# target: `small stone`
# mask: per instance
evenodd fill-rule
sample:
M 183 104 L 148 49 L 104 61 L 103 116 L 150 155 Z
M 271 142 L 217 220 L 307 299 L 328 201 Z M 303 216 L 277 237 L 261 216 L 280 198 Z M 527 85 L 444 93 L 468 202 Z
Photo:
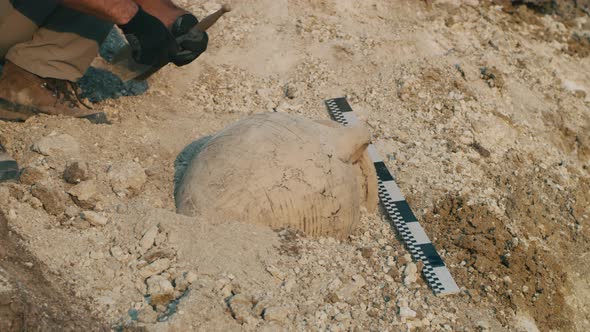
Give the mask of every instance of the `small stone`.
M 290 99 L 293 99 L 297 97 L 298 95 L 298 89 L 293 85 L 286 85 L 285 88 L 285 96 Z
M 74 218 L 78 216 L 79 216 L 80 212 L 79 208 L 78 208 L 75 206 L 69 205 L 71 206 L 67 206 L 64 213 L 69 218 Z
M 231 297 L 228 304 L 231 312 L 232 316 L 238 323 L 243 324 L 251 317 L 253 317 L 253 313 L 252 311 L 253 305 L 253 301 L 251 297 L 247 295 L 243 294 L 238 294 Z
M 58 135 L 52 135 L 42 138 L 36 142 L 31 146 L 32 150 L 43 155 L 48 156 L 68 156 L 73 157 L 79 155 L 80 148 L 78 143 L 75 138 L 69 135 L 65 134 Z
M 352 318 L 350 313 L 349 312 L 341 313 L 343 312 L 339 313 L 334 316 L 334 320 L 339 321 L 337 322 L 342 322 L 348 320 L 349 320 Z
M 407 286 L 411 285 L 411 284 L 416 282 L 418 277 L 417 274 L 417 267 L 415 263 L 411 262 L 405 266 L 404 273 L 404 284 Z
M 107 224 L 108 222 L 108 218 L 96 212 L 92 211 L 85 211 L 80 214 L 82 218 L 83 219 L 89 222 L 91 225 L 96 226 L 103 226 Z
M 121 262 L 126 260 L 130 256 L 129 254 L 124 252 L 121 247 L 117 246 L 115 246 L 110 249 L 111 256 L 112 255 L 116 260 Z
M 338 278 L 336 278 L 329 283 L 328 288 L 330 290 L 335 290 L 339 289 L 342 285 L 342 281 Z
M 266 321 L 272 321 L 283 324 L 286 323 L 287 318 L 289 313 L 289 311 L 287 308 L 278 306 L 273 306 L 271 307 L 265 308 L 263 312 L 263 319 Z
M 143 167 L 135 162 L 130 162 L 114 166 L 113 167 L 109 174 L 111 187 L 118 196 L 123 197 L 139 193 L 147 179 L 147 176 Z
M 162 273 L 162 272 L 166 270 L 170 267 L 171 263 L 170 259 L 164 258 L 165 259 L 161 259 L 157 260 L 150 264 L 144 267 L 139 271 L 139 275 L 144 279 L 146 279 L 151 276 Z
M 410 318 L 415 318 L 417 314 L 416 312 L 408 307 L 403 306 L 405 307 L 399 307 L 399 314 L 401 318 L 405 318 L 406 319 Z
M 75 228 L 81 230 L 85 230 L 90 228 L 91 226 L 89 222 L 83 219 L 79 216 L 72 220 L 71 225 Z
M 147 279 L 146 283 L 147 285 L 147 291 L 150 298 L 150 305 L 167 305 L 170 301 L 174 299 L 174 288 L 171 283 L 168 279 L 164 277 L 159 275 L 155 275 Z
M 88 179 L 88 173 L 89 175 L 88 167 L 87 163 L 83 162 L 74 162 L 66 165 L 63 175 L 64 180 L 69 183 L 74 184 L 79 183 Z
M 361 248 L 361 254 L 363 258 L 368 259 L 373 256 L 373 249 L 368 247 L 364 247 L 366 248 Z
M 176 277 L 174 281 L 176 291 L 183 292 L 190 286 L 190 284 L 186 278 L 186 274 L 181 274 L 180 276 Z
M 34 185 L 31 189 L 31 194 L 35 197 L 40 200 L 44 208 L 49 214 L 54 215 L 59 215 L 65 212 L 65 198 L 63 192 L 45 184 L 39 183 Z
M 189 271 L 186 275 L 185 277 L 188 282 L 192 284 L 197 281 L 197 274 L 191 271 Z
M 94 209 L 98 201 L 97 196 L 97 189 L 96 184 L 94 180 L 89 180 L 80 183 L 70 189 L 68 192 L 73 199 L 75 203 L 79 206 L 84 209 Z
M 138 312 L 138 322 L 143 323 L 153 323 L 157 322 L 157 320 L 158 314 L 152 308 L 148 307 L 146 307 Z
M 173 258 L 176 254 L 175 250 L 170 248 L 150 248 L 141 258 L 147 262 L 150 263 L 162 258 Z
M 154 225 L 145 232 L 140 241 L 140 246 L 142 255 L 144 253 L 154 245 L 154 242 L 156 237 L 158 233 L 158 226 Z
M 41 168 L 35 167 L 27 167 L 22 170 L 19 179 L 20 184 L 31 185 L 40 182 L 48 177 L 47 171 Z

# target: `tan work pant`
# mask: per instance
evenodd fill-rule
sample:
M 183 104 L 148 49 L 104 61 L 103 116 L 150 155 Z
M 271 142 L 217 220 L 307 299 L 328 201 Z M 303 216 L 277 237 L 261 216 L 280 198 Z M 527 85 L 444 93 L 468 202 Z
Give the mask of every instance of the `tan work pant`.
M 63 79 L 71 81 L 75 81 L 82 77 L 98 53 L 99 46 L 104 40 L 112 28 L 112 24 L 82 13 L 63 7 L 55 5 L 40 6 L 34 3 L 39 1 L 15 1 L 14 7 L 9 0 L 0 0 L 0 59 L 5 58 L 22 68 L 41 77 Z

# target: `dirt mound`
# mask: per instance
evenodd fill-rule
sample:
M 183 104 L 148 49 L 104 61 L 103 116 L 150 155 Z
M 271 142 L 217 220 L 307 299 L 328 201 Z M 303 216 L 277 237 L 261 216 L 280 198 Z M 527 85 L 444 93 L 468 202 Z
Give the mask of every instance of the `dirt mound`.
M 107 325 L 103 324 L 96 318 L 86 312 L 88 304 L 81 303 L 74 299 L 73 293 L 63 293 L 60 286 L 54 284 L 45 277 L 43 263 L 30 253 L 22 243 L 22 239 L 8 229 L 5 217 L 0 214 L 0 266 L 0 331 L 56 330 L 67 331 L 108 331 Z

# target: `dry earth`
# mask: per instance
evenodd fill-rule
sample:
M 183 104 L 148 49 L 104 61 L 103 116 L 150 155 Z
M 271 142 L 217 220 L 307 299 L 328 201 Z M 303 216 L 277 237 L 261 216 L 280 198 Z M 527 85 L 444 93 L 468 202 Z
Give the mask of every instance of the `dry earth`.
M 95 104 L 113 119 L 112 125 L 93 125 L 78 119 L 39 117 L 23 123 L 0 123 L 0 139 L 25 169 L 20 183 L 0 185 L 0 209 L 5 218 L 0 226 L 0 330 L 38 329 L 183 331 L 190 330 L 306 330 L 355 331 L 437 330 L 590 331 L 590 230 L 590 58 L 590 20 L 582 9 L 546 7 L 541 1 L 526 1 L 530 7 L 462 1 L 255 0 L 238 3 L 234 11 L 212 28 L 209 52 L 186 68 L 168 67 L 152 79 L 148 94 Z M 461 294 L 440 298 L 433 295 L 381 214 L 365 215 L 358 233 L 346 240 L 308 239 L 288 231 L 276 233 L 267 229 L 228 222 L 214 227 L 204 220 L 175 215 L 173 197 L 174 157 L 189 143 L 249 114 L 272 111 L 300 114 L 311 119 L 326 119 L 323 100 L 345 94 L 374 134 L 374 141 L 423 225 L 444 258 L 461 289 Z M 200 16 L 216 9 L 219 4 L 179 0 Z

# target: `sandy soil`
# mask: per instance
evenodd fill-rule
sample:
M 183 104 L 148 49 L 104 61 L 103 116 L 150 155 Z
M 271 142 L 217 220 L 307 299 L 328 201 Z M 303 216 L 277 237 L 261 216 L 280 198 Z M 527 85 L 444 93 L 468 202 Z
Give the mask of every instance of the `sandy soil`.
M 28 260 L 3 253 L 0 270 L 0 315 L 25 316 L 5 329 L 17 330 L 34 321 L 36 310 L 7 310 L 5 306 L 46 308 L 48 329 L 71 317 L 73 329 L 145 329 L 151 331 L 220 330 L 450 330 L 585 331 L 590 329 L 590 259 L 589 253 L 590 193 L 590 66 L 588 41 L 590 22 L 587 16 L 543 15 L 528 8 L 454 1 L 258 0 L 240 4 L 210 31 L 210 49 L 201 59 L 184 68 L 167 67 L 151 79 L 148 94 L 95 104 L 110 115 L 112 125 L 93 125 L 78 119 L 39 117 L 23 123 L 0 123 L 0 140 L 25 169 L 20 183 L 0 185 L 0 210 L 7 220 L 7 230 Z M 309 239 L 288 231 L 280 232 L 231 222 L 213 226 L 204 220 L 176 215 L 172 195 L 175 156 L 189 143 L 250 114 L 271 111 L 299 114 L 312 119 L 328 119 L 322 100 L 345 95 L 374 135 L 374 142 L 462 290 L 460 294 L 438 299 L 426 286 L 382 214 L 364 214 L 362 227 L 347 240 Z M 200 16 L 219 8 L 215 2 L 178 1 Z M 15 288 L 29 269 L 41 281 Z M 15 300 L 14 289 L 30 289 L 31 296 Z

